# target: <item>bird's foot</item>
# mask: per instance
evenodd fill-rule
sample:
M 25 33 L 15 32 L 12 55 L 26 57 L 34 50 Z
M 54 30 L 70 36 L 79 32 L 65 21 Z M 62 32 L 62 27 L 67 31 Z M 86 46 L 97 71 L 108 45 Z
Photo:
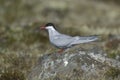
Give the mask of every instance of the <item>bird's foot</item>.
M 65 49 L 61 49 L 57 52 L 61 54 L 64 50 Z

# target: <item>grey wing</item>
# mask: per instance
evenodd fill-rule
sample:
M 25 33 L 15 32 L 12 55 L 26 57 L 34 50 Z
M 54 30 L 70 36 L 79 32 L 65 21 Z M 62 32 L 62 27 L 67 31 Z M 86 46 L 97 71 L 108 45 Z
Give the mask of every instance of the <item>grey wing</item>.
M 74 45 L 75 44 L 86 43 L 94 41 L 95 41 L 99 38 L 97 36 L 93 36 L 85 37 L 75 36 L 77 37 L 73 37 L 75 38 L 73 42 L 70 44 Z
M 53 44 L 56 46 L 60 48 L 67 48 L 70 43 L 74 40 L 73 37 L 66 35 L 62 34 L 60 35 L 56 35 L 57 38 L 53 40 Z

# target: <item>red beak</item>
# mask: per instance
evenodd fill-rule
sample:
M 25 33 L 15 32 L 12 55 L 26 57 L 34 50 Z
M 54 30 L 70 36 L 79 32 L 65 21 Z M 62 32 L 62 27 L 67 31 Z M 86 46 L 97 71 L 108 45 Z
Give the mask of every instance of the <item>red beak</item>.
M 45 27 L 43 26 L 39 28 L 42 30 L 45 30 Z

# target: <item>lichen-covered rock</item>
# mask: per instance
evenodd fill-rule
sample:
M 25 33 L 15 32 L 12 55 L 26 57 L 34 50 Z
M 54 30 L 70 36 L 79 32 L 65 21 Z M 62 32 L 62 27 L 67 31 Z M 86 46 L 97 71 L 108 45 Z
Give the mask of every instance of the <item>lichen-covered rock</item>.
M 41 57 L 40 58 L 37 65 L 35 66 L 31 72 L 28 77 L 29 80 L 48 80 L 52 79 L 59 80 L 67 79 L 71 80 L 86 79 L 94 79 L 98 78 L 105 77 L 106 73 L 110 68 L 114 68 L 119 70 L 120 68 L 120 62 L 116 60 L 111 59 L 106 57 L 106 54 L 101 50 L 97 48 L 92 48 L 94 49 L 86 50 L 78 50 L 78 49 L 73 52 L 68 51 L 61 54 L 58 53 L 46 54 Z M 120 75 L 120 73 L 117 74 Z

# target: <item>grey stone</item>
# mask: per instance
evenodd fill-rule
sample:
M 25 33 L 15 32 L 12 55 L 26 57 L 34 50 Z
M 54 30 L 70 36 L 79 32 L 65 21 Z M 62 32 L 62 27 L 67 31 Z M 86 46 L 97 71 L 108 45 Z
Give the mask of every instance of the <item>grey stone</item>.
M 68 78 L 70 80 L 74 80 L 82 78 L 82 79 L 86 79 L 88 77 L 92 78 L 93 77 L 95 79 L 99 77 L 99 78 L 104 75 L 105 71 L 106 71 L 110 68 L 109 67 L 119 68 L 120 70 L 120 62 L 116 60 L 111 59 L 106 57 L 104 51 L 100 49 L 94 48 L 93 49 L 87 50 L 77 50 L 79 49 L 74 50 L 75 52 L 68 51 L 60 54 L 58 53 L 46 54 L 39 58 L 37 65 L 35 66 L 31 72 L 28 77 L 28 80 L 48 80 L 52 78 L 52 80 L 53 80 L 53 77 L 56 80 L 64 80 L 61 78 L 65 77 L 63 78 Z

